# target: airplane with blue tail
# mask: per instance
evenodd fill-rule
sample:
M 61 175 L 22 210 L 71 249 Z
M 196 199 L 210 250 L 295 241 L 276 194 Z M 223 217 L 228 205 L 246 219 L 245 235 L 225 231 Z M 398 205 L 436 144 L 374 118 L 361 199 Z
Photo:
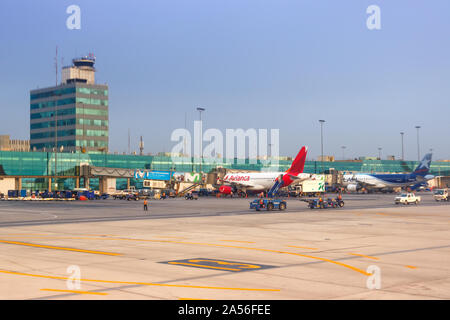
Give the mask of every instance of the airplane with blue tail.
M 343 176 L 344 186 L 350 191 L 357 191 L 363 188 L 368 189 L 380 189 L 402 187 L 408 187 L 412 190 L 426 184 L 427 181 L 434 178 L 434 176 L 429 174 L 430 166 L 432 157 L 431 153 L 425 155 L 421 162 L 413 172 L 404 174 L 369 174 L 365 173 L 347 174 Z

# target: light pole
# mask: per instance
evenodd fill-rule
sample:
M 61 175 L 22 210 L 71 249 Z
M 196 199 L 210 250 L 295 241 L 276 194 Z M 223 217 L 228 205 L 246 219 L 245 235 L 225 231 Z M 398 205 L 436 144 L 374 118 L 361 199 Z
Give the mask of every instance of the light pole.
M 342 146 L 341 149 L 342 147 L 342 160 L 345 160 L 345 152 L 346 146 Z
M 400 132 L 401 136 L 401 140 L 402 152 L 402 156 L 401 158 L 403 162 L 404 160 L 404 138 L 403 140 L 404 136 L 404 132 Z
M 417 130 L 417 146 L 418 158 L 419 163 L 420 161 L 420 153 L 419 138 L 419 128 L 420 130 L 421 126 L 415 126 L 415 127 Z
M 201 131 L 199 139 L 200 139 L 199 150 L 200 148 L 200 174 L 202 174 L 202 164 L 203 160 L 202 143 L 202 134 L 203 128 L 202 123 L 201 112 L 205 111 L 206 109 L 201 107 L 197 107 L 197 109 L 195 110 L 199 111 L 199 118 L 202 128 L 201 126 Z
M 55 168 L 54 177 L 55 189 L 57 189 L 57 162 L 58 142 L 58 134 L 57 113 L 57 109 L 58 99 L 62 94 L 61 92 L 56 94 L 55 106 L 54 110 L 55 126 L 55 143 L 54 147 L 55 159 Z
M 184 154 L 182 155 L 183 157 L 188 154 L 187 149 L 186 151 L 187 147 L 187 142 L 186 140 L 188 139 L 184 139 L 184 148 L 183 152 Z M 187 131 L 187 112 L 185 112 L 184 127 Z
M 381 152 L 382 148 L 380 147 L 378 147 L 379 155 L 379 160 L 381 160 Z
M 321 127 L 321 167 L 322 173 L 324 172 L 323 165 L 323 123 L 326 121 L 324 120 L 319 120 Z
M 54 174 L 54 178 L 55 190 L 57 187 L 56 188 L 57 175 L 57 151 L 58 147 L 57 134 L 57 109 L 56 104 L 57 106 L 57 101 L 55 101 L 55 136 L 54 147 L 55 163 Z

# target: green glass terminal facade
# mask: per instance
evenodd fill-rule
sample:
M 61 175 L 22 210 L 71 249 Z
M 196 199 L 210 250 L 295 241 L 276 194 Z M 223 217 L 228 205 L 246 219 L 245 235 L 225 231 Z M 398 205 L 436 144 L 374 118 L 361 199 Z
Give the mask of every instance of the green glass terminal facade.
M 151 156 L 81 153 L 65 153 L 57 153 L 56 169 L 58 178 L 58 190 L 71 189 L 75 187 L 74 177 L 79 176 L 80 164 L 87 164 L 98 167 L 157 170 L 179 172 L 199 172 L 201 159 L 163 156 Z M 47 189 L 46 177 L 51 177 L 55 175 L 55 153 L 49 152 L 24 152 L 0 151 L 0 178 L 10 176 L 23 177 L 23 187 L 27 189 Z M 361 161 L 346 161 L 322 162 L 325 170 L 332 168 L 343 172 L 388 173 L 398 173 L 411 172 L 418 165 L 418 161 L 378 160 L 365 160 Z M 292 160 L 280 160 L 277 168 L 274 164 L 268 165 L 261 160 L 251 164 L 248 159 L 244 160 L 236 159 L 226 162 L 222 159 L 213 160 L 204 158 L 201 166 L 202 172 L 209 172 L 218 167 L 241 170 L 264 170 L 273 171 L 277 170 L 284 171 L 290 167 Z M 430 173 L 437 176 L 450 176 L 450 162 L 432 162 Z M 322 161 L 307 161 L 303 172 L 312 173 L 321 173 Z M 126 186 L 126 179 L 117 179 L 117 189 Z M 95 189 L 99 179 L 91 179 L 90 186 Z M 139 187 L 142 181 L 131 179 L 131 184 Z
M 81 82 L 70 82 L 54 87 L 34 90 L 30 91 L 30 149 L 37 151 L 52 151 L 56 144 L 59 150 L 63 147 L 64 152 L 78 152 L 82 151 L 94 153 L 104 153 L 108 151 L 108 127 L 108 85 L 89 84 Z

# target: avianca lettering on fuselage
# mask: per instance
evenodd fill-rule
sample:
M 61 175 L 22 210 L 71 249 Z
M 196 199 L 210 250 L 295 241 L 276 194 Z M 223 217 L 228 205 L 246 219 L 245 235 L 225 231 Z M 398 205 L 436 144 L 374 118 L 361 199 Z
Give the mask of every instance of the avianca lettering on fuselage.
M 238 173 L 228 174 L 223 178 L 223 182 L 234 186 L 240 189 L 259 191 L 263 191 L 267 190 L 273 186 L 275 180 L 281 176 L 283 180 L 283 187 L 286 187 L 295 181 L 298 182 L 311 178 L 311 174 L 303 173 L 307 151 L 307 147 L 302 147 L 301 149 L 292 163 L 290 168 L 285 172 L 266 172 L 244 173 Z M 220 188 L 223 190 L 231 191 L 231 188 Z
M 242 175 L 244 176 L 238 175 L 233 175 L 229 174 L 231 175 L 226 175 L 223 180 L 226 181 L 234 182 L 235 181 L 250 181 L 250 176 L 248 175 Z

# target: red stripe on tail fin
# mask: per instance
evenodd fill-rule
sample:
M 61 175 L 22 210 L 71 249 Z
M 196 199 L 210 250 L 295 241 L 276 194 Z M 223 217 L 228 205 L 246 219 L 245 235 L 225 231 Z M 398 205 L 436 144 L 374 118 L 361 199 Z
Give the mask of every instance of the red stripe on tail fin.
M 298 175 L 298 174 L 303 172 L 304 167 L 306 158 L 307 151 L 307 147 L 303 146 L 292 163 L 290 168 L 287 171 L 287 173 L 294 175 Z

